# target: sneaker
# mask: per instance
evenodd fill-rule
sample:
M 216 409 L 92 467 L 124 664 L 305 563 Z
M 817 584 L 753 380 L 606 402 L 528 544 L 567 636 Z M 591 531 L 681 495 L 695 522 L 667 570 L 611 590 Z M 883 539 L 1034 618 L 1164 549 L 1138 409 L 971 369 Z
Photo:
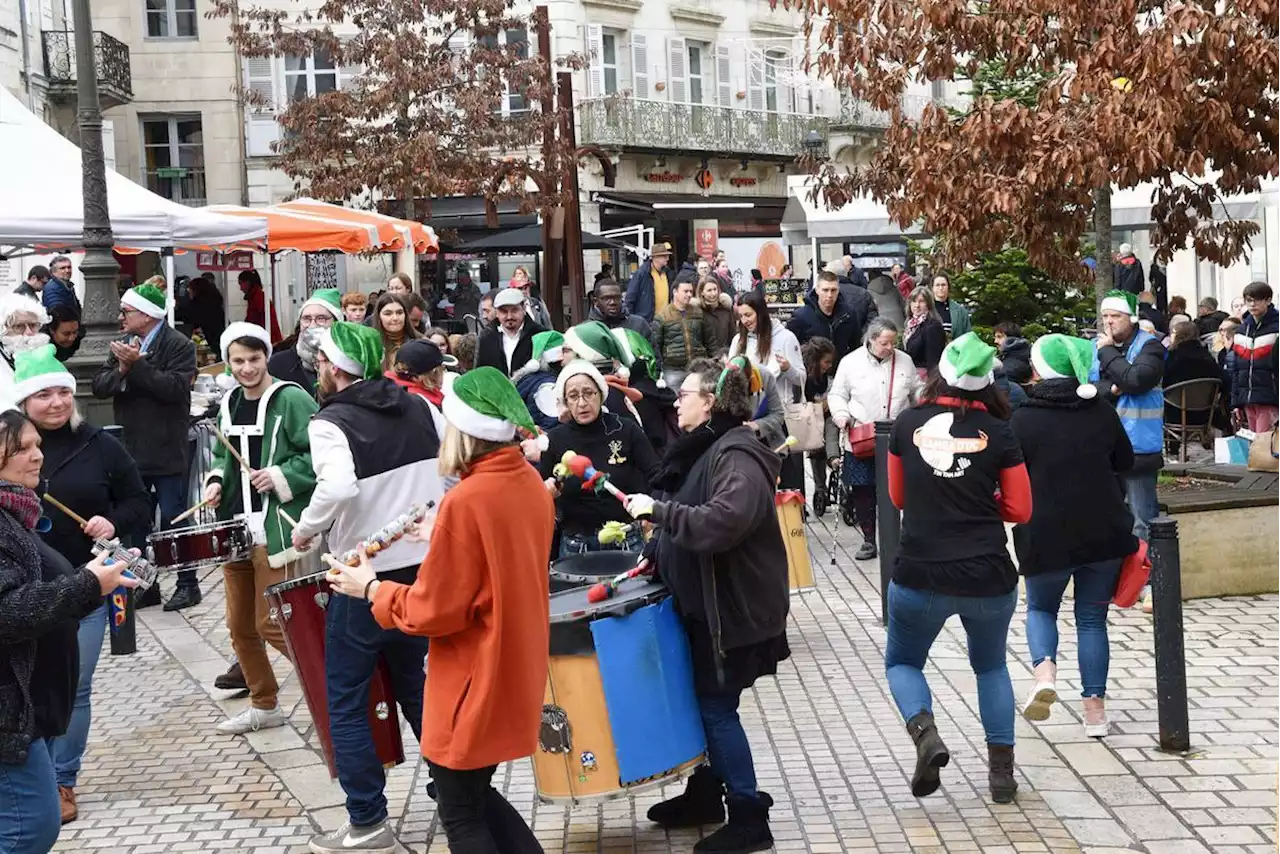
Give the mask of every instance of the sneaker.
M 1083 698 L 1084 735 L 1091 738 L 1105 738 L 1109 733 L 1109 723 L 1105 710 L 1105 699 L 1098 697 Z
M 1051 707 L 1058 699 L 1054 683 L 1037 681 L 1032 693 L 1022 707 L 1022 716 L 1029 721 L 1044 721 L 1050 719 Z
M 202 592 L 198 586 L 179 586 L 169 601 L 164 604 L 163 610 L 167 612 L 182 610 L 200 604 L 202 600 Z
M 61 823 L 66 824 L 75 821 L 78 816 L 78 810 L 75 793 L 73 788 L 59 785 L 58 789 L 60 800 L 60 805 Z
M 365 854 L 394 854 L 398 842 L 385 819 L 378 824 L 366 827 L 353 827 L 347 822 L 331 833 L 323 833 L 313 836 L 308 843 L 309 850 L 314 854 L 342 854 L 342 852 L 365 852 Z
M 865 541 L 858 550 L 855 555 L 855 560 L 868 560 L 875 559 L 878 554 L 877 549 L 875 544 L 869 541 Z
M 283 726 L 288 721 L 278 704 L 271 709 L 259 709 L 255 707 L 249 707 L 233 717 L 217 725 L 218 733 L 239 735 L 255 731 Z

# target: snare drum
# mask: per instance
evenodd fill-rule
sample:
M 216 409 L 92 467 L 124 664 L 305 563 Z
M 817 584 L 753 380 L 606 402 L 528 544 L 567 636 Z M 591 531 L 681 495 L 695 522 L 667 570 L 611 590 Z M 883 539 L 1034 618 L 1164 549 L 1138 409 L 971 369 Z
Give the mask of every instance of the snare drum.
M 152 563 L 164 570 L 191 570 L 212 568 L 224 563 L 248 558 L 253 543 L 246 523 L 239 519 L 160 531 L 147 537 L 148 555 Z
M 587 601 L 587 587 L 551 595 L 550 662 L 538 746 L 533 761 L 537 792 L 542 801 L 575 803 L 622 797 L 692 772 L 705 759 L 705 738 L 696 699 L 688 641 L 664 584 L 636 578 L 623 583 L 613 598 L 593 605 Z
M 615 550 L 590 552 L 561 559 L 552 564 L 550 571 L 550 593 L 556 593 L 590 585 L 611 579 L 637 566 L 641 558 L 639 554 Z
M 330 731 L 325 664 L 325 613 L 331 594 L 328 583 L 324 581 L 325 571 L 271 585 L 265 593 L 270 605 L 270 616 L 280 624 L 308 708 L 312 716 L 331 777 L 337 776 Z M 369 686 L 369 723 L 377 756 L 386 769 L 406 761 L 389 668 L 380 656 Z

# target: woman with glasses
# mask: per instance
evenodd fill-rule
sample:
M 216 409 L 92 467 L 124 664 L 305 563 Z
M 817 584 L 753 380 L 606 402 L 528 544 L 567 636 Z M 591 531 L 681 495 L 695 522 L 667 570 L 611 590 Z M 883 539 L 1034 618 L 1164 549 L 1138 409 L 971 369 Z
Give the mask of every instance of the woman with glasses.
M 334 321 L 343 318 L 342 295 L 338 289 L 321 289 L 314 292 L 310 298 L 302 305 L 297 327 L 290 346 L 274 351 L 268 363 L 268 371 L 271 376 L 281 380 L 293 382 L 305 389 L 314 397 L 317 389 L 315 356 L 321 331 L 330 327 Z
M 532 293 L 533 283 L 525 267 L 520 266 L 515 269 L 509 283 L 510 287 L 519 289 L 525 298 L 526 313 L 533 322 L 545 329 L 552 329 L 553 326 L 549 312 L 544 302 Z
M 659 460 L 643 430 L 635 420 L 602 410 L 608 388 L 605 378 L 592 363 L 579 359 L 565 365 L 556 381 L 556 398 L 562 408 L 561 423 L 547 433 L 548 445 L 540 459 L 540 471 L 557 503 L 561 519 L 560 557 L 613 548 L 638 552 L 644 544 L 637 523 L 619 546 L 604 546 L 599 541 L 598 534 L 606 522 L 632 522 L 623 505 L 611 495 L 583 489 L 580 479 L 570 476 L 559 483 L 553 476 L 553 469 L 568 450 L 589 457 L 596 469 L 607 474 L 612 484 L 628 494 L 649 492 L 651 480 L 659 467 Z

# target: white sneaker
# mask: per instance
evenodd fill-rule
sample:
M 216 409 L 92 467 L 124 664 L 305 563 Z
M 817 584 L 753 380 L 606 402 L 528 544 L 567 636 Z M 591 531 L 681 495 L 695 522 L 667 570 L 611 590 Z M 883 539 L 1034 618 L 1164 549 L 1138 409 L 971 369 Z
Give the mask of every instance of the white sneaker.
M 1049 719 L 1052 704 L 1056 702 L 1058 697 L 1054 683 L 1050 682 L 1037 682 L 1031 695 L 1024 704 L 1022 710 L 1023 717 L 1030 721 L 1044 721 Z
M 1083 709 L 1084 735 L 1091 738 L 1105 738 L 1109 733 L 1109 722 L 1107 718 L 1103 698 L 1084 698 L 1082 705 Z
M 396 839 L 390 828 L 389 823 L 385 820 L 376 825 L 368 827 L 353 827 L 347 822 L 331 833 L 322 833 L 315 835 L 309 840 L 308 847 L 313 854 L 343 854 L 343 852 L 361 852 L 361 854 L 392 854 L 396 849 Z
M 278 705 L 270 709 L 259 709 L 255 707 L 249 707 L 233 717 L 217 725 L 218 733 L 239 735 L 255 731 L 283 726 L 287 722 L 287 718 Z

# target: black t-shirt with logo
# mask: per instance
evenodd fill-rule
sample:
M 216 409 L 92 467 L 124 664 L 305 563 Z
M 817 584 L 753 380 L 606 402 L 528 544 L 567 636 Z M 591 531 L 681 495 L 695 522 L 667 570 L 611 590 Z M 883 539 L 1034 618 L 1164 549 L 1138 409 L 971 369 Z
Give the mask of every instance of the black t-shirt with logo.
M 259 409 L 261 398 L 249 400 L 244 396 L 242 391 L 237 390 L 238 399 L 233 400 L 231 421 L 233 425 L 253 425 L 257 423 Z M 249 452 L 246 462 L 255 470 L 262 468 L 263 436 L 248 436 L 248 448 Z M 250 486 L 251 504 L 251 512 L 260 512 L 263 505 L 263 495 Z M 240 450 L 239 437 L 229 437 L 238 450 Z M 233 476 L 240 476 L 239 471 L 233 469 Z
M 909 409 L 898 418 L 891 432 L 889 450 L 901 460 L 904 503 L 901 538 L 893 579 L 900 585 L 958 596 L 992 596 L 1007 593 L 1017 586 L 1017 574 L 1008 552 L 1006 530 L 996 498 L 1002 469 L 1015 467 L 1024 462 L 1020 445 L 1009 424 L 980 409 L 964 410 L 935 403 Z

